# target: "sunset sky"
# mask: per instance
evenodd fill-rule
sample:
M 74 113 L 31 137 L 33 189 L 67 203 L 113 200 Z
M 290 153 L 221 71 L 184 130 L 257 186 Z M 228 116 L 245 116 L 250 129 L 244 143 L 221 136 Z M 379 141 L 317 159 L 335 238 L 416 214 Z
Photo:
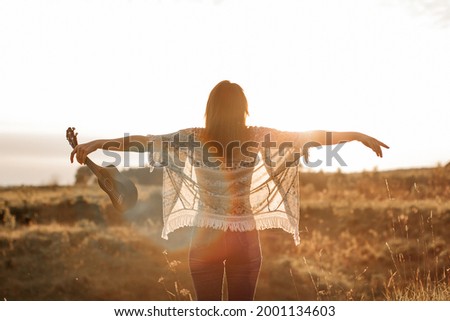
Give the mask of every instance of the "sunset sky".
M 358 143 L 345 144 L 340 153 L 347 164 L 342 171 L 352 171 L 433 166 L 450 162 L 449 134 L 450 106 L 450 2 L 445 0 L 422 1 L 418 0 L 343 0 L 339 1 L 299 0 L 244 1 L 240 0 L 80 1 L 0 0 L 0 185 L 23 184 L 72 183 L 77 166 L 69 163 L 68 157 L 71 149 L 64 138 L 67 126 L 77 127 L 80 142 L 95 138 L 119 137 L 125 134 L 161 134 L 188 127 L 203 126 L 203 114 L 209 92 L 217 82 L 227 79 L 242 86 L 248 98 L 250 113 L 249 124 L 294 131 L 317 129 L 361 131 L 375 137 L 391 146 L 382 160 Z M 92 157 L 101 163 L 105 156 L 98 152 Z M 325 159 L 323 151 L 311 156 Z M 337 166 L 331 166 L 323 170 L 336 170 Z

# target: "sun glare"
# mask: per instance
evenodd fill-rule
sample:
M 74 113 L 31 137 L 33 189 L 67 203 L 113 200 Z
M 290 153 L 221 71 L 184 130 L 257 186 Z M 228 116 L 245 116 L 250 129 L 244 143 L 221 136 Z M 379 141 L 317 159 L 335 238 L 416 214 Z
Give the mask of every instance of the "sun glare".
M 126 2 L 108 5 L 107 10 L 98 2 L 37 2 L 9 1 L 0 3 L 0 19 L 5 27 L 0 30 L 0 77 L 2 115 L 0 132 L 29 134 L 31 141 L 36 133 L 51 134 L 60 138 L 68 126 L 75 126 L 85 139 L 133 134 L 159 134 L 176 131 L 181 128 L 203 126 L 203 116 L 209 91 L 221 80 L 227 79 L 242 86 L 248 98 L 250 111 L 249 124 L 274 127 L 282 130 L 297 131 L 319 129 L 366 132 L 393 145 L 383 162 L 385 167 L 433 166 L 437 162 L 447 163 L 450 156 L 440 149 L 448 135 L 449 103 L 448 95 L 450 62 L 449 28 L 435 26 L 430 19 L 413 15 L 401 6 L 385 5 L 380 1 L 363 2 L 347 0 L 340 3 L 312 1 L 202 1 Z M 431 150 L 413 157 L 412 153 L 416 145 L 427 146 Z M 422 130 L 433 132 L 434 140 L 427 139 Z M 379 165 L 369 162 L 364 166 L 371 168 Z M 61 160 L 66 158 L 65 151 L 61 151 Z

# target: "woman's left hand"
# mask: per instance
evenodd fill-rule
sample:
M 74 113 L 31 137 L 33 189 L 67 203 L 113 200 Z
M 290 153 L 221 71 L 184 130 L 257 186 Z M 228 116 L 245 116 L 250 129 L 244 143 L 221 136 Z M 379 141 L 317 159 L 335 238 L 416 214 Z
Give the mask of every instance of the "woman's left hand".
M 378 140 L 374 138 L 364 134 L 360 134 L 360 136 L 356 139 L 361 142 L 366 146 L 371 149 L 375 152 L 377 156 L 382 157 L 382 151 L 381 147 L 383 147 L 389 149 L 389 146 Z

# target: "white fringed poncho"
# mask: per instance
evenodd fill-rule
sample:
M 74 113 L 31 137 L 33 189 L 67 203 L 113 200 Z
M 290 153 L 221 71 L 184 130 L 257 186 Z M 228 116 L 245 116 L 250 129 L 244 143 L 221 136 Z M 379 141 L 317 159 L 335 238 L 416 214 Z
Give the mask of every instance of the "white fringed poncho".
M 263 127 L 249 127 L 247 145 L 242 145 L 246 151 L 236 158 L 233 152 L 233 164 L 213 163 L 224 159 L 219 157 L 206 158 L 205 141 L 201 139 L 204 128 L 190 128 L 166 135 L 149 135 L 149 140 L 155 144 L 149 151 L 150 167 L 164 166 L 163 183 L 163 227 L 162 238 L 167 239 L 168 234 L 179 228 L 187 226 L 207 227 L 224 230 L 245 231 L 256 229 L 280 228 L 292 234 L 296 245 L 300 244 L 299 229 L 299 178 L 298 163 L 303 150 L 297 144 L 298 133 L 285 132 Z M 189 141 L 189 136 L 197 142 L 201 142 L 201 146 L 188 149 L 183 143 Z M 265 148 L 263 143 L 267 138 L 270 134 L 271 148 Z M 213 142 L 209 147 L 210 156 L 217 151 Z

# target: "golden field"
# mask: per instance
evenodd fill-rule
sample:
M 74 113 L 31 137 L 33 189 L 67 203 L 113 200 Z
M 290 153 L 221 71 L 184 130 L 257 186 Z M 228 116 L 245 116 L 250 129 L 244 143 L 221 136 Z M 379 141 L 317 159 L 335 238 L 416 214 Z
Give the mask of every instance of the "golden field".
M 301 173 L 301 231 L 302 243 L 296 248 L 290 235 L 278 230 L 262 231 L 263 265 L 256 293 L 256 300 L 450 300 L 450 168 L 440 166 L 435 168 L 402 170 L 383 172 L 375 171 L 351 174 L 335 173 Z M 0 189 L 0 298 L 7 300 L 187 300 L 195 298 L 187 264 L 189 229 L 182 229 L 172 234 L 169 241 L 161 240 L 161 191 L 159 177 L 146 179 L 139 178 L 136 171 L 130 171 L 128 175 L 138 183 L 139 201 L 134 209 L 122 215 L 113 209 L 106 194 L 94 184 L 81 183 L 73 186 L 5 187 Z

